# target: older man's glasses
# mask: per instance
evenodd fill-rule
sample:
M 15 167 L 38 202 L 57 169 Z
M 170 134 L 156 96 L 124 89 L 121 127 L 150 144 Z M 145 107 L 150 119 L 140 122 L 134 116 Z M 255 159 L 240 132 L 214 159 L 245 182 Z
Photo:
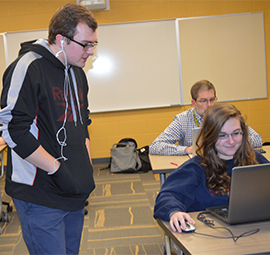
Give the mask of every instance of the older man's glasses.
M 221 132 L 218 136 L 219 139 L 221 140 L 225 140 L 229 138 L 231 136 L 232 139 L 235 140 L 239 139 L 243 134 L 244 133 L 240 130 L 237 130 L 230 134 L 224 133 L 226 132 Z
M 65 36 L 66 38 L 73 42 L 74 42 L 83 47 L 84 51 L 88 51 L 88 50 L 92 49 L 94 50 L 98 44 L 98 41 L 96 41 L 93 43 L 88 43 L 84 44 L 77 41 L 67 36 Z
M 195 101 L 203 105 L 207 105 L 208 103 L 213 104 L 215 103 L 218 98 L 217 97 L 213 97 L 213 98 L 208 99 L 210 100 L 206 99 L 201 99 L 197 101 L 197 100 Z

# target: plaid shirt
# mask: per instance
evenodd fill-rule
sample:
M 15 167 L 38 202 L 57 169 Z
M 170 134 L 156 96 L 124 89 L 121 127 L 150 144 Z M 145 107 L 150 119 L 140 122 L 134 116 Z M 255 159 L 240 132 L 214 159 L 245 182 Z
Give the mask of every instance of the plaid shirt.
M 185 149 L 190 146 L 192 146 L 192 129 L 197 127 L 193 116 L 193 112 L 194 108 L 192 108 L 179 114 L 174 117 L 173 121 L 151 144 L 149 149 L 150 149 L 149 153 L 159 155 L 185 155 Z M 248 125 L 249 134 L 252 147 L 262 147 L 262 137 L 251 128 Z M 199 125 L 201 126 L 203 120 L 201 116 L 200 116 L 195 109 L 195 116 L 198 121 Z

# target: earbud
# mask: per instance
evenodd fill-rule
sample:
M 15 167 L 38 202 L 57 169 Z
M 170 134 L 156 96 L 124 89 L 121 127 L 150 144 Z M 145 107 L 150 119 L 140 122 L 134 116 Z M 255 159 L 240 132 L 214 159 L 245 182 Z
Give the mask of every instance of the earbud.
M 55 56 L 58 57 L 60 56 L 58 55 L 62 52 L 64 52 L 63 45 L 64 42 L 62 38 L 60 42 L 61 42 L 61 49 L 63 50 L 58 51 Z
M 67 58 L 66 54 L 64 50 L 64 46 L 63 48 L 64 44 L 64 39 L 60 39 L 61 46 L 61 50 L 56 53 L 55 56 L 58 58 L 61 53 L 62 53 L 64 57 L 65 58 L 61 60 L 64 60 L 64 62 L 62 61 L 66 68 L 67 68 Z

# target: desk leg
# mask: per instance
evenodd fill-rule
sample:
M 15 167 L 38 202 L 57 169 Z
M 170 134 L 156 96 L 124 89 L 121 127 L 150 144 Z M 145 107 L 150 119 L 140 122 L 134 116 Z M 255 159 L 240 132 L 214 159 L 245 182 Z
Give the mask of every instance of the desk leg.
M 166 235 L 166 232 L 164 236 L 165 242 L 166 255 L 171 255 L 171 254 L 170 239 L 168 235 Z
M 162 186 L 166 178 L 166 174 L 164 173 L 160 173 L 160 185 Z
M 3 153 L 4 152 L 0 153 L 1 168 L 0 174 L 0 178 L 2 178 L 4 173 L 4 166 L 3 157 Z

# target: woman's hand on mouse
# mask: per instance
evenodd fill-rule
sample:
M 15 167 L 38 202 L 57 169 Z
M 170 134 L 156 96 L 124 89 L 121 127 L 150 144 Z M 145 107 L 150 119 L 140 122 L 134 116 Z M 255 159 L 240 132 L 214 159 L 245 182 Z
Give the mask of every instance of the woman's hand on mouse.
M 173 213 L 170 218 L 170 225 L 171 229 L 175 232 L 177 232 L 181 233 L 182 231 L 180 227 L 181 224 L 184 229 L 186 228 L 186 224 L 185 221 L 187 221 L 191 224 L 195 225 L 195 221 L 192 219 L 188 213 L 178 211 L 178 212 Z

